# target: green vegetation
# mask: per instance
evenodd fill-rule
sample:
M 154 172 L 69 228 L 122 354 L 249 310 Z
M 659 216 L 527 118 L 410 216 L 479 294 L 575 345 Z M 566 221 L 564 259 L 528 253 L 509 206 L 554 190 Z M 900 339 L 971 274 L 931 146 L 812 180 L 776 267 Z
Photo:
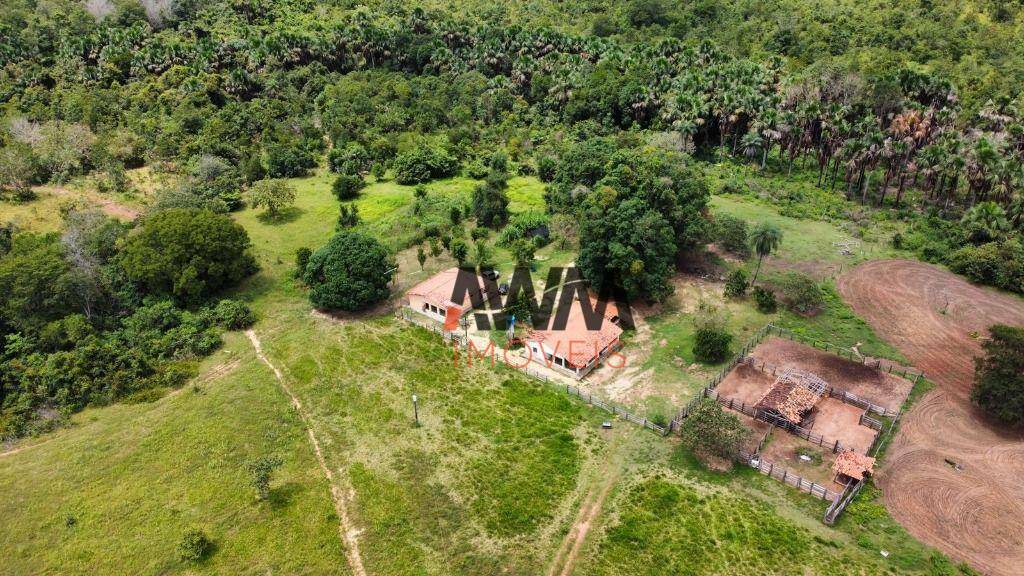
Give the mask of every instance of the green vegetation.
M 310 302 L 316 307 L 322 309 L 352 311 L 363 309 L 385 299 L 390 293 L 389 285 L 395 268 L 394 263 L 382 244 L 372 237 L 357 233 L 342 232 L 337 234 L 323 247 L 314 252 L 305 267 L 303 279 L 310 288 Z
M 1024 422 L 1024 328 L 1018 328 L 1002 325 L 994 325 L 989 330 L 989 337 L 982 345 L 985 351 L 985 357 L 976 359 L 976 372 L 975 383 L 972 393 L 972 400 L 987 412 L 1006 424 L 1019 425 Z
M 697 454 L 732 460 L 751 432 L 743 425 L 735 414 L 724 411 L 720 403 L 710 398 L 705 398 L 697 404 L 683 423 L 681 430 L 682 442 Z

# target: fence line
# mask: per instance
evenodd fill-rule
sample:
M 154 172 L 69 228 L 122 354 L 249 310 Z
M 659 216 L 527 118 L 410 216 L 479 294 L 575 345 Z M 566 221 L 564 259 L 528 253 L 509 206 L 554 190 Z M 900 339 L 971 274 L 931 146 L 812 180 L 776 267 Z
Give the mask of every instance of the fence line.
M 882 416 L 887 416 L 891 417 L 899 414 L 900 410 L 894 410 L 878 405 L 845 390 L 831 385 L 825 389 L 825 394 L 830 397 L 838 399 L 845 403 L 850 404 Z M 766 374 L 770 374 L 773 378 L 779 373 L 785 371 L 782 367 L 770 364 L 763 360 L 759 361 L 751 355 L 742 360 L 743 363 Z
M 916 368 L 900 364 L 894 361 L 877 358 L 871 360 L 850 349 L 805 337 L 787 329 L 768 324 L 767 327 L 770 334 L 784 338 L 829 352 L 852 361 L 883 371 L 903 377 L 917 384 L 918 380 L 925 376 L 923 372 Z
M 837 501 L 841 495 L 833 490 L 790 472 L 784 468 L 762 459 L 757 455 L 752 455 L 740 452 L 739 457 L 749 466 L 770 477 L 808 493 L 823 500 Z
M 622 408 L 594 397 L 592 393 L 584 392 L 577 386 L 566 384 L 565 389 L 567 394 L 576 396 L 586 401 L 589 405 L 594 406 L 621 417 L 630 422 L 664 435 L 669 433 L 668 429 L 645 418 L 640 417 Z M 403 307 L 397 317 L 410 323 L 438 334 L 447 342 L 457 344 L 460 348 L 468 346 L 465 338 L 454 331 L 445 331 L 439 326 L 426 320 L 415 318 L 414 313 Z M 554 381 L 546 374 L 532 370 L 529 365 L 523 366 L 510 365 L 503 355 L 495 353 L 491 358 L 546 384 L 555 385 L 561 390 L 561 383 Z
M 828 525 L 833 525 L 841 513 L 846 509 L 866 483 L 863 479 L 859 481 L 849 483 L 844 490 L 833 502 L 826 511 L 823 517 L 823 522 Z

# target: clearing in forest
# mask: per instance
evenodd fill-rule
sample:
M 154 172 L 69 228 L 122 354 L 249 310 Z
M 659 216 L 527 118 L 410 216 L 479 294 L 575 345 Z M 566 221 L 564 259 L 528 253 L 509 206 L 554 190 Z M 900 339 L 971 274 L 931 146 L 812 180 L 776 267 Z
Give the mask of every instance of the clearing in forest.
M 838 288 L 849 304 L 885 339 L 896 347 L 937 385 L 905 415 L 878 479 L 890 512 L 916 537 L 987 573 L 1002 576 L 1019 575 L 1024 562 L 1024 481 L 1024 439 L 990 426 L 970 403 L 969 393 L 973 379 L 973 358 L 981 354 L 980 340 L 993 323 L 1024 325 L 1024 302 L 1017 297 L 976 286 L 951 273 L 931 265 L 908 260 L 885 260 L 865 263 L 840 276 Z M 961 465 L 959 471 L 950 462 Z

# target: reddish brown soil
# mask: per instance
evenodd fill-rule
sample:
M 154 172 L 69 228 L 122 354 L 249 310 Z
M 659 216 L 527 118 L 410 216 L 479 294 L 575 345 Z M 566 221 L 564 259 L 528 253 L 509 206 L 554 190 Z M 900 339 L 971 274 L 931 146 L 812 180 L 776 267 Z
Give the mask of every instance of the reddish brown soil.
M 776 430 L 770 440 L 762 450 L 761 457 L 765 460 L 785 468 L 790 472 L 803 477 L 836 492 L 842 492 L 845 487 L 833 481 L 834 475 L 831 470 L 831 466 L 837 456 L 830 450 L 821 448 L 801 438 Z M 815 453 L 821 454 L 821 463 L 807 462 L 800 460 L 798 450 L 808 454 Z
M 835 387 L 849 392 L 888 409 L 898 410 L 908 396 L 912 386 L 911 382 L 860 363 L 847 360 L 829 352 L 782 338 L 771 337 L 755 347 L 751 354 L 754 358 L 782 368 L 791 366 L 813 373 Z
M 1024 567 L 1024 436 L 1002 432 L 984 421 L 968 401 L 973 377 L 973 357 L 981 353 L 980 343 L 971 332 L 982 334 L 993 323 L 1024 325 L 1024 301 L 1011 295 L 978 287 L 942 269 L 914 261 L 890 260 L 864 263 L 841 276 L 837 286 L 845 299 L 886 341 L 895 346 L 937 385 L 903 417 L 901 428 L 878 475 L 889 511 L 915 536 L 989 575 L 1021 575 Z M 946 462 L 947 458 L 963 467 L 959 471 Z
M 838 440 L 842 447 L 851 448 L 862 454 L 867 453 L 877 433 L 874 429 L 859 424 L 860 417 L 866 411 L 853 405 L 844 403 L 836 398 L 822 398 L 815 407 L 815 414 L 811 430 L 831 441 Z
M 766 391 L 770 389 L 774 381 L 770 376 L 759 370 L 744 364 L 740 364 L 729 373 L 715 389 L 722 398 L 731 398 L 739 402 L 744 402 L 748 405 L 756 404 Z

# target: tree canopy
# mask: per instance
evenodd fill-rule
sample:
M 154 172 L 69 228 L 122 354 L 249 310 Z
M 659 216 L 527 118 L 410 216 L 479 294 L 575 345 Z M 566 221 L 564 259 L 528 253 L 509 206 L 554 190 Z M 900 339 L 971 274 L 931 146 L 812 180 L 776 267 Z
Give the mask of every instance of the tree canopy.
M 975 381 L 971 399 L 988 413 L 1003 423 L 1016 426 L 1024 424 L 1024 328 L 1012 327 L 1004 325 L 995 325 L 989 328 L 989 337 L 982 345 L 985 355 L 975 359 Z
M 324 246 L 314 252 L 305 268 L 304 279 L 310 289 L 310 301 L 317 308 L 334 310 L 355 311 L 363 309 L 387 298 L 390 292 L 389 286 L 395 266 L 392 258 L 384 246 L 373 237 L 350 231 L 342 231 L 337 234 Z
M 120 262 L 128 278 L 143 285 L 151 294 L 168 295 L 183 303 L 195 303 L 253 273 L 256 269 L 255 258 L 249 253 L 250 241 L 244 229 L 227 216 L 208 211 L 191 209 L 172 209 L 147 216 L 139 228 L 126 239 Z

